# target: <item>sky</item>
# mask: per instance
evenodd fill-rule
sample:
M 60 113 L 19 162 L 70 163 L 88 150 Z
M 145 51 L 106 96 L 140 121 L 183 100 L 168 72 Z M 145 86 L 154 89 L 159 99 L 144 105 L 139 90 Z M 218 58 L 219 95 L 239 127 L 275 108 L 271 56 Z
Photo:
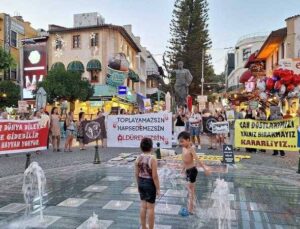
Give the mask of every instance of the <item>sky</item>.
M 73 27 L 73 14 L 77 13 L 94 12 L 98 12 L 105 18 L 105 22 L 118 25 L 133 24 L 133 32 L 136 36 L 140 36 L 142 45 L 152 52 L 158 63 L 162 64 L 162 55 L 166 50 L 170 36 L 169 25 L 172 18 L 173 5 L 175 0 L 46 0 L 0 0 L 0 12 L 5 12 L 13 16 L 17 14 L 22 15 L 24 19 L 31 22 L 34 28 L 42 28 L 47 30 L 49 24 L 56 24 L 67 27 Z M 225 61 L 225 57 L 229 47 L 234 47 L 238 39 L 244 35 L 258 33 L 267 33 L 280 28 L 285 27 L 285 19 L 290 16 L 300 14 L 300 0 L 208 0 L 209 4 L 209 32 L 212 43 L 212 47 L 209 51 L 212 56 L 212 63 L 217 74 L 224 72 Z

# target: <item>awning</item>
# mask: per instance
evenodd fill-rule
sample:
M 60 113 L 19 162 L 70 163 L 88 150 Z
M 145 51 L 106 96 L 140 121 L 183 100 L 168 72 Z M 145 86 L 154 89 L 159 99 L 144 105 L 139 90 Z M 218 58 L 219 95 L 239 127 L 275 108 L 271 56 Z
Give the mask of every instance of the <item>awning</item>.
M 248 81 L 252 76 L 252 72 L 249 70 L 248 70 L 244 72 L 241 76 L 239 81 L 240 83 L 244 83 Z
M 61 70 L 65 70 L 65 65 L 61 62 L 56 62 L 51 66 L 51 70 L 55 70 L 53 69 L 57 70 L 57 69 Z
M 258 53 L 254 52 L 256 53 L 252 53 L 245 64 L 244 68 L 245 66 L 245 68 L 249 68 L 251 64 L 256 62 L 256 54 Z
M 88 71 L 92 71 L 96 70 L 97 71 L 101 71 L 102 67 L 101 69 L 101 64 L 99 60 L 95 59 L 90 60 L 87 64 L 86 69 Z
M 287 35 L 287 29 L 286 27 L 281 29 L 274 31 L 273 30 L 259 51 L 256 57 L 256 59 L 260 60 L 264 60 L 268 58 L 274 51 L 283 41 Z
M 128 75 L 129 78 L 134 82 L 139 82 L 140 81 L 139 78 L 138 74 L 134 72 L 134 71 L 130 69 Z
M 68 72 L 69 71 L 73 71 L 83 73 L 84 71 L 84 64 L 83 66 L 82 62 L 78 61 L 73 61 L 69 63 L 67 67 Z

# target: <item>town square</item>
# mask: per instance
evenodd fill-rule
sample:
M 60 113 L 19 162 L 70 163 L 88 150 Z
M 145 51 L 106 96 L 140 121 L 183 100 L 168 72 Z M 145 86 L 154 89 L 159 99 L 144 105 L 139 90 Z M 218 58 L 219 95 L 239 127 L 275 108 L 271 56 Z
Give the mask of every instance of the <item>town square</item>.
M 34 0 L 20 1 L 0 0 L 0 229 L 195 229 L 296 229 L 300 227 L 300 1 L 255 0 L 251 1 L 231 0 L 117 0 L 113 1 L 99 0 L 48 1 Z

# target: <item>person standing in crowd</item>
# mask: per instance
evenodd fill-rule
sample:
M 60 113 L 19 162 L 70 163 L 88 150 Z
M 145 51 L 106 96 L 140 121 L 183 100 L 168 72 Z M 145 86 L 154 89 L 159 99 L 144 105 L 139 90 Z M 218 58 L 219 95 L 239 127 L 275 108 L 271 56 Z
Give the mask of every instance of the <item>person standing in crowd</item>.
M 290 110 L 287 110 L 285 116 L 284 114 L 283 119 L 290 119 L 294 117 L 291 115 Z
M 202 120 L 202 118 L 199 112 L 199 110 L 197 106 L 196 107 L 195 105 L 194 110 L 191 114 L 189 118 L 189 124 L 190 126 L 189 131 L 191 135 L 191 140 L 194 145 L 200 149 L 201 149 L 200 134 L 200 127 Z M 196 146 L 196 139 L 197 141 L 198 146 Z
M 8 113 L 5 111 L 1 112 L 1 114 L 0 119 L 3 120 L 8 120 Z M 9 155 L 7 154 L 4 155 L 7 157 L 9 157 Z
M 79 119 L 77 123 L 77 141 L 79 142 L 79 146 L 81 151 L 84 150 L 86 150 L 85 147 L 83 140 L 84 140 L 84 132 L 83 121 L 85 121 L 85 114 L 84 112 L 80 112 L 79 115 Z
M 243 119 L 243 117 L 242 113 L 238 112 L 236 106 L 234 105 L 232 105 L 231 108 L 234 112 L 234 120 L 229 120 L 229 139 L 230 145 L 232 145 L 233 146 L 235 150 L 240 150 L 237 148 L 235 148 L 234 143 L 235 133 L 234 128 L 235 130 L 235 121 L 238 119 Z
M 255 117 L 252 110 L 249 108 L 247 111 L 245 116 L 244 119 L 255 119 Z M 256 151 L 256 149 L 252 148 L 246 148 L 246 152 L 253 153 L 257 152 Z
M 97 118 L 102 118 L 103 116 L 103 121 L 100 122 L 101 134 L 100 138 L 102 143 L 102 148 L 107 147 L 107 138 L 106 123 L 106 117 L 103 110 L 102 110 L 97 113 Z
M 185 130 L 185 120 L 186 118 L 184 110 L 182 106 L 181 105 L 178 109 L 177 114 L 175 116 L 175 132 L 176 138 L 174 139 L 177 139 L 178 134 Z
M 282 120 L 283 118 L 283 117 L 279 110 L 277 108 L 276 110 L 272 109 L 271 110 L 271 111 L 269 119 L 270 121 L 275 120 Z M 285 156 L 285 152 L 282 150 L 273 150 L 273 154 L 271 155 L 276 156 L 280 153 L 280 156 L 283 157 Z
M 8 112 L 5 111 L 1 113 L 1 119 L 6 120 L 8 119 Z
M 51 112 L 50 121 L 50 128 L 52 139 L 53 152 L 60 152 L 60 139 L 61 135 L 60 122 L 60 117 L 58 112 L 58 108 L 57 107 L 53 107 Z
M 32 118 L 30 119 L 34 120 L 41 119 L 41 115 L 40 111 L 35 111 Z
M 72 147 L 75 131 L 75 124 L 74 119 L 73 112 L 70 111 L 66 117 L 66 121 L 65 119 L 66 125 L 66 139 L 64 148 L 64 152 L 72 152 Z
M 217 143 L 219 146 L 220 150 L 222 150 L 222 147 L 225 142 L 225 134 L 217 134 L 216 137 Z M 225 118 L 221 111 L 216 111 L 216 116 L 217 122 L 224 122 L 225 120 Z

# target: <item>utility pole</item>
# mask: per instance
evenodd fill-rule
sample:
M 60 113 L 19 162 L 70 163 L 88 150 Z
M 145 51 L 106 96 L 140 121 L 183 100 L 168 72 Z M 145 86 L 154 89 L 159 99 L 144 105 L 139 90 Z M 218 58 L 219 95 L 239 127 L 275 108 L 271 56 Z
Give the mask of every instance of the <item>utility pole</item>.
M 201 94 L 203 97 L 204 91 L 204 68 L 205 54 L 205 49 L 203 49 L 202 52 L 202 70 L 201 75 L 202 73 L 201 78 Z

